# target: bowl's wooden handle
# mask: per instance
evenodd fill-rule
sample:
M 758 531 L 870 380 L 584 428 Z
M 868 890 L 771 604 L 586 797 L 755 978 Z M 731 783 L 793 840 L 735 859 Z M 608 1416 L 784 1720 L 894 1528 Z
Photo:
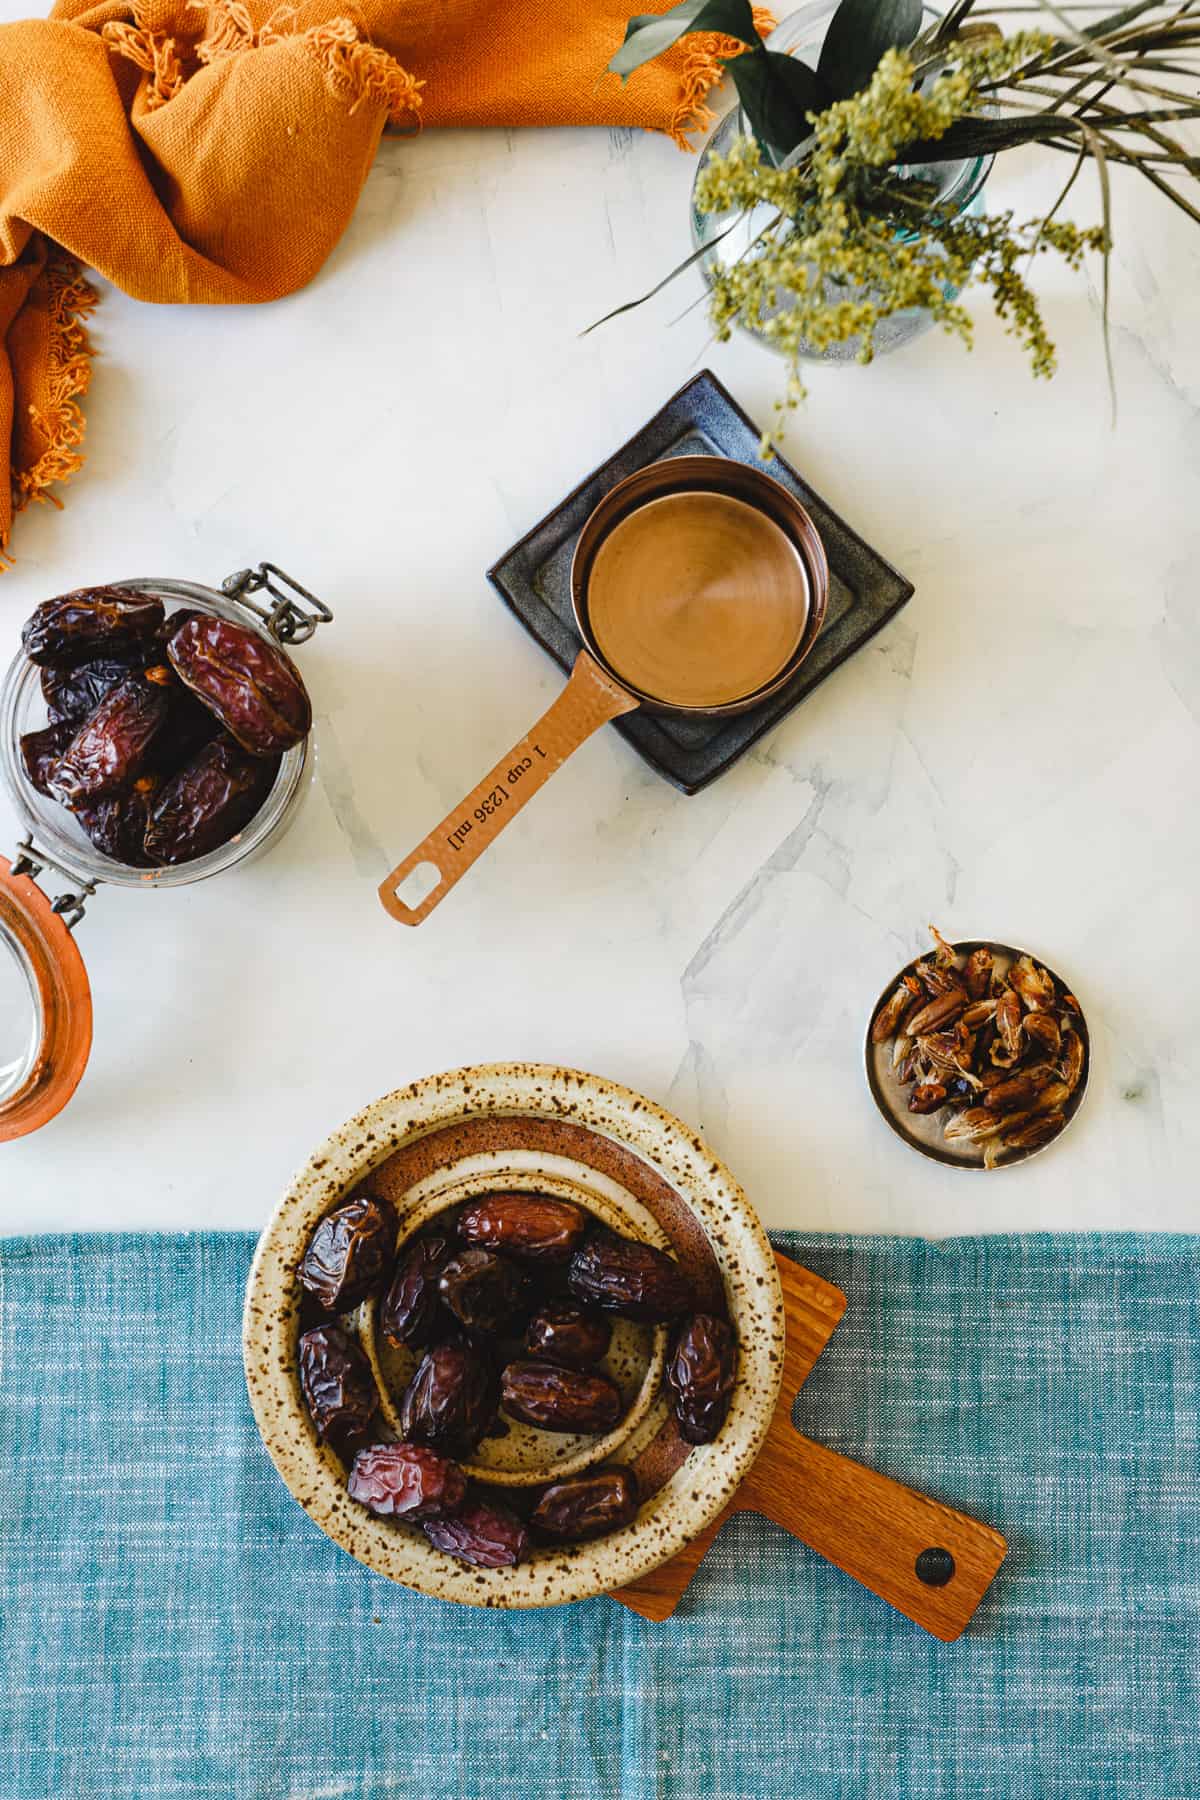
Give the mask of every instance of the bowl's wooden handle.
M 427 917 L 500 832 L 576 748 L 606 722 L 637 707 L 639 700 L 614 680 L 586 650 L 580 652 L 566 687 L 534 726 L 451 813 L 388 876 L 378 890 L 383 906 L 392 917 L 413 927 Z M 425 896 L 412 906 L 400 898 L 397 889 L 424 863 L 438 878 Z
M 775 1431 L 731 1504 L 737 1509 L 763 1513 L 939 1639 L 954 1642 L 971 1618 L 1007 1552 L 1004 1538 L 991 1528 L 793 1432 L 787 1442 Z

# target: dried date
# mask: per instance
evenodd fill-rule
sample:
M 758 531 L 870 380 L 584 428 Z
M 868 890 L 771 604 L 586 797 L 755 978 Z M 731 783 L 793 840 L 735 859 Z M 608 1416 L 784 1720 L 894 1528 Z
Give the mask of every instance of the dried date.
M 167 647 L 171 637 L 189 621 L 195 619 L 202 619 L 210 615 L 193 608 L 181 608 L 168 615 L 156 633 L 152 642 L 153 660 L 160 662 L 168 660 Z
M 526 1554 L 529 1538 L 528 1530 L 519 1518 L 507 1508 L 475 1497 L 449 1516 L 425 1521 L 423 1527 L 426 1537 L 434 1547 L 474 1567 L 487 1568 L 504 1568 L 517 1566 Z
M 450 1246 L 446 1237 L 437 1236 L 417 1241 L 402 1254 L 381 1308 L 380 1325 L 383 1334 L 393 1346 L 426 1347 L 437 1332 L 440 1301 L 438 1277 L 450 1254 Z
M 622 1464 L 572 1475 L 550 1484 L 543 1492 L 530 1516 L 530 1524 L 548 1536 L 565 1541 L 582 1541 L 607 1535 L 629 1524 L 636 1515 L 639 1503 L 637 1478 L 633 1469 Z
M 40 683 L 50 722 L 65 722 L 77 727 L 88 716 L 111 689 L 143 663 L 143 654 L 133 649 L 118 657 L 110 656 L 67 668 L 42 668 Z
M 74 735 L 70 724 L 52 723 L 43 729 L 25 734 L 20 739 L 20 756 L 27 778 L 38 793 L 51 796 L 50 779 L 58 762 Z
M 691 1444 L 709 1443 L 716 1436 L 727 1414 L 736 1376 L 736 1345 L 728 1323 L 712 1315 L 697 1313 L 688 1320 L 677 1335 L 667 1366 L 666 1379 L 680 1435 Z
M 304 1332 L 299 1341 L 299 1371 L 303 1395 L 319 1439 L 335 1435 L 351 1436 L 366 1432 L 378 1408 L 378 1395 L 369 1362 L 360 1347 L 337 1325 L 326 1325 Z
M 348 1481 L 348 1494 L 377 1516 L 402 1518 L 411 1523 L 422 1522 L 455 1510 L 466 1497 L 466 1478 L 457 1464 L 426 1447 L 402 1442 L 372 1445 L 357 1452 Z
M 346 1310 L 356 1306 L 381 1283 L 395 1251 L 397 1224 L 390 1202 L 370 1194 L 360 1194 L 323 1218 L 311 1237 L 299 1270 L 300 1283 L 330 1312 Z
M 628 1318 L 648 1322 L 665 1322 L 692 1308 L 694 1301 L 691 1285 L 681 1268 L 671 1257 L 651 1246 L 607 1233 L 594 1235 L 573 1257 L 569 1269 L 569 1288 L 577 1298 Z
M 527 1326 L 524 1343 L 531 1357 L 572 1367 L 585 1367 L 603 1359 L 611 1341 L 612 1327 L 607 1319 L 571 1300 L 549 1301 L 534 1313 Z
M 155 739 L 166 718 L 169 703 L 163 689 L 137 673 L 129 674 L 108 692 L 76 732 L 49 779 L 50 793 L 70 808 L 120 792 L 134 782 L 148 762 Z
M 570 1369 L 545 1361 L 518 1360 L 509 1364 L 501 1373 L 501 1402 L 508 1415 L 542 1430 L 593 1434 L 608 1431 L 617 1424 L 625 1409 L 622 1396 L 615 1383 L 599 1371 Z
M 587 1214 L 577 1205 L 540 1195 L 516 1192 L 491 1194 L 468 1207 L 460 1217 L 459 1236 L 470 1245 L 502 1252 L 533 1261 L 566 1261 L 581 1242 L 587 1225 Z
M 165 775 L 174 775 L 205 746 L 216 738 L 220 729 L 217 720 L 176 677 L 167 665 L 161 664 L 145 670 L 147 680 L 157 681 L 167 693 L 168 708 L 164 725 L 155 741 L 153 759 L 155 768 Z
M 473 1450 L 495 1421 L 498 1402 L 498 1386 L 492 1366 L 471 1343 L 451 1340 L 427 1351 L 402 1399 L 400 1413 L 402 1437 L 464 1456 Z
M 282 651 L 248 629 L 218 617 L 194 614 L 169 636 L 166 649 L 170 662 L 183 683 L 191 689 L 249 754 L 265 757 L 277 755 L 299 742 L 311 728 L 311 706 L 302 680 L 292 661 Z
M 154 863 L 145 850 L 145 837 L 154 800 L 161 784 L 157 776 L 145 775 L 137 778 L 130 791 L 75 808 L 75 816 L 92 843 L 105 856 L 133 867 L 152 867 Z
M 224 733 L 203 747 L 185 766 L 164 783 L 155 800 L 146 833 L 145 848 L 152 861 L 172 865 L 187 862 L 208 853 L 235 837 L 259 811 L 273 786 L 279 761 L 249 756 Z
M 84 663 L 149 642 L 164 622 L 164 610 L 161 600 L 115 586 L 77 590 L 39 604 L 22 629 L 21 640 L 26 657 L 36 665 L 65 667 Z
M 499 1332 L 514 1321 L 528 1301 L 529 1285 L 527 1277 L 510 1261 L 486 1249 L 468 1249 L 451 1258 L 445 1265 L 438 1278 L 438 1289 L 442 1302 L 464 1328 L 473 1333 L 489 1334 Z

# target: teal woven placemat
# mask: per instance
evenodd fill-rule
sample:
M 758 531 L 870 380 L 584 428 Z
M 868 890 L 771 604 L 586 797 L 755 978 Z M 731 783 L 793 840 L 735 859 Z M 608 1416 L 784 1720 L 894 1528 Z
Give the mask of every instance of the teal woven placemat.
M 849 1311 L 801 1397 L 796 1419 L 809 1434 L 984 1517 L 1008 1534 L 1011 1553 L 971 1630 L 956 1646 L 939 1645 L 769 1524 L 743 1516 L 725 1529 L 672 1621 L 653 1626 L 605 1599 L 537 1614 L 477 1613 L 425 1599 L 368 1574 L 325 1538 L 289 1498 L 258 1442 L 246 1402 L 238 1342 L 240 1299 L 253 1239 L 242 1235 L 50 1238 L 0 1241 L 0 1797 L 4 1800 L 377 1800 L 1169 1800 L 1200 1798 L 1200 1237 L 1040 1236 L 948 1241 L 779 1237 L 780 1246 L 847 1290 Z

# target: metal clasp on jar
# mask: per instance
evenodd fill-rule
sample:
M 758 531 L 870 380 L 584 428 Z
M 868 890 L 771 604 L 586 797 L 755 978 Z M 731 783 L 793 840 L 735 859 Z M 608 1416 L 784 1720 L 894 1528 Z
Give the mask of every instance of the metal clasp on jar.
M 223 593 L 237 600 L 262 619 L 271 633 L 283 644 L 300 644 L 311 638 L 320 624 L 331 622 L 333 615 L 332 610 L 277 565 L 265 560 L 254 569 L 246 569 L 227 576 L 220 586 Z M 267 607 L 248 597 L 265 589 L 273 597 L 274 605 Z
M 53 912 L 62 918 L 67 929 L 73 931 L 84 915 L 87 900 L 95 896 L 96 887 L 93 882 L 82 880 L 77 871 L 56 860 L 33 843 L 29 834 L 18 841 L 18 853 L 11 865 L 11 873 L 15 876 L 27 876 L 35 882 L 46 867 L 80 885 L 80 893 L 66 892 L 55 897 L 50 903 Z

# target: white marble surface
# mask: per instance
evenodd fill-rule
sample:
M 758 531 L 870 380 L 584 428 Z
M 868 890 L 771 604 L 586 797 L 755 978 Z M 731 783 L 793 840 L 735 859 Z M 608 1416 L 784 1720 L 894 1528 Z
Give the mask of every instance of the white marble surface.
M 1017 350 L 981 308 L 975 353 L 930 337 L 868 370 L 819 370 L 785 447 L 814 485 L 916 582 L 916 597 L 898 619 L 715 788 L 687 799 L 653 775 L 611 730 L 590 743 L 416 933 L 386 919 L 375 884 L 532 721 L 561 678 L 491 594 L 483 569 L 705 361 L 756 417 L 768 416 L 779 368 L 752 343 L 709 347 L 701 310 L 669 325 L 698 292 L 690 276 L 654 305 L 581 341 L 580 327 L 653 281 L 684 252 L 690 164 L 666 140 L 583 131 L 437 135 L 385 145 L 344 243 L 311 289 L 269 309 L 149 309 L 107 290 L 98 318 L 86 466 L 60 515 L 44 509 L 19 521 L 16 570 L 0 578 L 0 652 L 38 599 L 86 581 L 152 572 L 211 581 L 264 556 L 280 561 L 335 606 L 337 621 L 302 653 L 317 710 L 318 779 L 294 828 L 272 854 L 213 883 L 169 894 L 102 891 L 77 934 L 94 984 L 96 1044 L 84 1086 L 59 1120 L 0 1160 L 3 1229 L 257 1226 L 316 1141 L 368 1099 L 424 1073 L 474 1061 L 533 1057 L 607 1073 L 671 1105 L 706 1133 L 772 1225 L 942 1234 L 1038 1227 L 1192 1227 L 1198 1222 L 1197 787 L 1200 759 L 1198 234 L 1157 198 L 1119 183 L 1114 306 L 1119 418 L 1111 427 L 1094 293 L 1085 278 L 1041 271 L 1062 370 L 1051 386 L 1030 380 Z M 993 934 L 1037 949 L 1076 983 L 1094 1032 L 1093 1092 L 1069 1137 L 1026 1168 L 982 1178 L 938 1169 L 903 1148 L 875 1115 L 859 1071 L 865 1008 L 932 919 L 951 935 Z M 1046 152 L 1001 169 L 991 203 L 1031 209 L 1066 171 Z M 16 839 L 11 811 L 0 798 L 0 844 Z

